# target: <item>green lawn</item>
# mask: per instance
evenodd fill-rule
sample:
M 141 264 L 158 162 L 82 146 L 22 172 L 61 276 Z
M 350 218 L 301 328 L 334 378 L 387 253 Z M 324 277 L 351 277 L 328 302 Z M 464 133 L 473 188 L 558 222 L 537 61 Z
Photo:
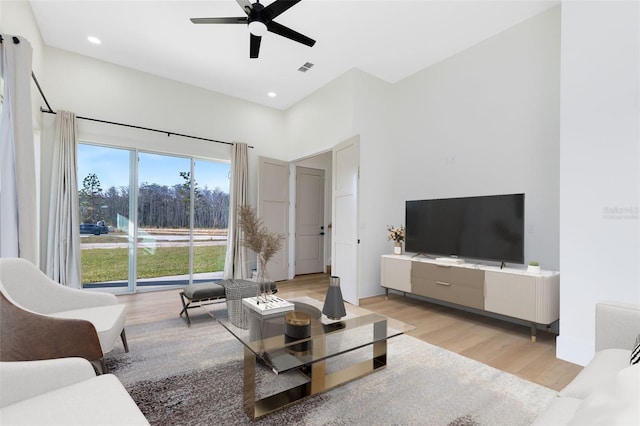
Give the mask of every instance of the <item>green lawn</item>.
M 124 248 L 115 249 L 81 249 L 82 283 L 92 283 L 110 281 L 126 281 L 128 277 L 128 249 Z M 163 247 L 154 249 L 152 253 L 142 248 L 138 249 L 137 278 L 152 278 L 166 276 L 189 274 L 189 252 L 188 247 Z M 194 251 L 194 273 L 198 273 L 220 271 L 224 269 L 224 265 L 226 250 L 226 245 L 220 246 L 195 246 Z

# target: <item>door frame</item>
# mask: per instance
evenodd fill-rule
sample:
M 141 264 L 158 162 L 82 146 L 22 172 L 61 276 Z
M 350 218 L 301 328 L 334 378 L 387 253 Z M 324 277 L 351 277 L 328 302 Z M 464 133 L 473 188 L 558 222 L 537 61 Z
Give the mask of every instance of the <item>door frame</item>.
M 300 212 L 302 208 L 301 201 L 299 197 L 301 187 L 300 182 L 300 177 L 304 175 L 311 175 L 322 178 L 322 183 L 320 191 L 321 201 L 320 209 L 321 213 L 319 228 L 312 235 L 317 235 L 319 263 L 318 271 L 310 272 L 304 272 L 304 274 L 321 273 L 325 271 L 326 265 L 325 248 L 326 244 L 327 226 L 325 216 L 326 194 L 326 170 L 321 168 L 311 167 L 295 164 L 295 202 L 294 217 L 295 227 L 293 252 L 294 264 L 294 275 L 300 275 L 298 271 L 300 267 L 299 261 L 300 241 Z
M 291 170 L 290 189 L 291 202 L 290 207 L 290 217 L 295 219 L 296 194 L 296 184 L 295 179 L 296 167 L 300 166 L 305 167 L 325 170 L 324 201 L 324 215 L 325 239 L 323 257 L 323 272 L 327 273 L 327 268 L 330 264 L 331 254 L 331 227 L 332 213 L 331 209 L 332 201 L 332 152 L 330 148 L 310 155 L 293 160 L 290 163 Z M 290 279 L 295 277 L 295 220 L 290 220 Z
M 332 201 L 332 274 L 341 277 L 342 296 L 344 300 L 356 306 L 359 305 L 360 284 L 359 215 L 359 174 L 360 160 L 359 143 L 360 137 L 356 135 L 334 146 L 332 150 L 333 182 Z M 341 173 L 340 161 L 346 164 L 345 170 L 346 174 Z

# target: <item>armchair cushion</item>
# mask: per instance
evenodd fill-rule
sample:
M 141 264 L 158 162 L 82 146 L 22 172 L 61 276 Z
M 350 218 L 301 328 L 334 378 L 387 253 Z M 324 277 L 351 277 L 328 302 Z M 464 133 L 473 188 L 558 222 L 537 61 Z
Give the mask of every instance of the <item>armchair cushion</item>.
M 124 328 L 126 320 L 125 305 L 119 304 L 117 305 L 111 305 L 60 312 L 51 314 L 50 316 L 58 318 L 87 320 L 93 324 L 97 333 L 103 353 L 111 351 L 121 332 Z

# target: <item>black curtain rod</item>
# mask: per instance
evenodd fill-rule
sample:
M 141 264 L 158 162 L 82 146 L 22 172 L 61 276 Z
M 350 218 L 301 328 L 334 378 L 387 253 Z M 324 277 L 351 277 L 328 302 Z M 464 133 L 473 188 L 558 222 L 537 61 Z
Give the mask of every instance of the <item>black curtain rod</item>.
M 49 112 L 53 113 L 53 111 L 46 98 L 37 79 L 33 71 L 31 75 L 34 82 L 42 98 L 47 106 L 48 110 L 47 112 Z M 41 111 L 45 111 L 42 109 L 41 107 Z
M 230 145 L 234 143 L 195 136 L 178 133 L 162 130 L 127 124 L 116 122 L 92 118 L 80 116 L 76 116 L 76 118 L 95 122 L 114 125 L 131 128 L 166 134 L 169 138 L 172 135 L 199 140 Z M 47 109 L 40 108 L 41 112 L 55 115 L 56 113 L 51 107 L 46 98 L 34 73 L 32 72 L 32 78 L 37 87 L 42 98 L 47 106 Z M 14 36 L 14 43 L 19 43 L 19 39 Z M 0 35 L 0 42 L 2 42 L 2 38 Z M 249 145 L 248 148 L 255 148 Z
M 179 136 L 194 139 L 218 143 L 230 145 L 234 143 L 195 136 L 178 133 L 162 130 L 127 124 L 123 123 L 116 122 L 92 118 L 80 116 L 76 116 L 77 119 L 81 119 L 89 121 L 120 126 L 125 127 L 143 130 L 160 133 L 166 134 L 168 136 Z M 51 114 L 57 114 L 57 112 L 50 110 L 46 110 L 43 108 L 41 108 L 41 112 Z M 250 148 L 255 148 L 252 146 L 247 146 Z

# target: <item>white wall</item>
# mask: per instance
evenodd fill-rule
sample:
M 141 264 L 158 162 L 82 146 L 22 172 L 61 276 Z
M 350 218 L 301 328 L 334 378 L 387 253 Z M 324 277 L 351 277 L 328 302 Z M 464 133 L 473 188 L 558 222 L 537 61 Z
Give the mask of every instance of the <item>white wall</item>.
M 525 193 L 525 261 L 538 260 L 544 269 L 558 270 L 559 264 L 559 66 L 560 9 L 556 7 L 395 84 L 393 92 L 394 140 L 396 147 L 389 175 L 393 182 L 393 190 L 384 199 L 395 207 L 389 220 L 395 223 L 404 223 L 404 200 L 515 193 Z
M 640 87 L 639 83 L 640 13 L 638 2 L 564 2 L 562 6 L 562 81 L 560 178 L 561 190 L 560 218 L 561 256 L 560 335 L 557 341 L 557 356 L 583 365 L 589 361 L 594 351 L 595 304 L 599 301 L 611 300 L 640 304 L 640 228 L 639 224 L 640 186 Z
M 84 116 L 170 131 L 230 142 L 244 142 L 255 146 L 254 154 L 283 158 L 285 151 L 282 114 L 273 109 L 195 87 L 54 48 L 47 48 L 45 53 L 46 65 L 46 76 L 43 80 L 43 87 L 54 109 L 68 110 Z M 194 149 L 207 149 L 208 142 L 202 141 L 166 138 L 166 135 L 127 130 L 115 130 L 109 125 L 90 125 L 85 123 L 81 132 L 89 132 L 91 137 L 110 137 L 111 133 L 131 133 L 129 138 L 137 140 L 142 137 L 140 148 L 158 148 L 176 153 Z
M 381 294 L 380 279 L 380 255 L 390 252 L 392 245 L 387 239 L 386 226 L 390 224 L 394 207 L 391 194 L 395 191 L 391 165 L 397 161 L 396 148 L 399 141 L 391 127 L 391 93 L 393 86 L 359 70 L 355 86 L 356 91 L 355 130 L 359 137 L 360 166 L 359 177 L 359 198 L 358 237 L 360 241 L 359 252 L 359 299 Z
M 356 77 L 357 71 L 353 70 L 344 74 L 299 102 L 284 112 L 285 133 L 288 144 L 288 155 L 284 158 L 288 161 L 304 158 L 329 150 L 338 143 L 354 135 L 354 81 Z

